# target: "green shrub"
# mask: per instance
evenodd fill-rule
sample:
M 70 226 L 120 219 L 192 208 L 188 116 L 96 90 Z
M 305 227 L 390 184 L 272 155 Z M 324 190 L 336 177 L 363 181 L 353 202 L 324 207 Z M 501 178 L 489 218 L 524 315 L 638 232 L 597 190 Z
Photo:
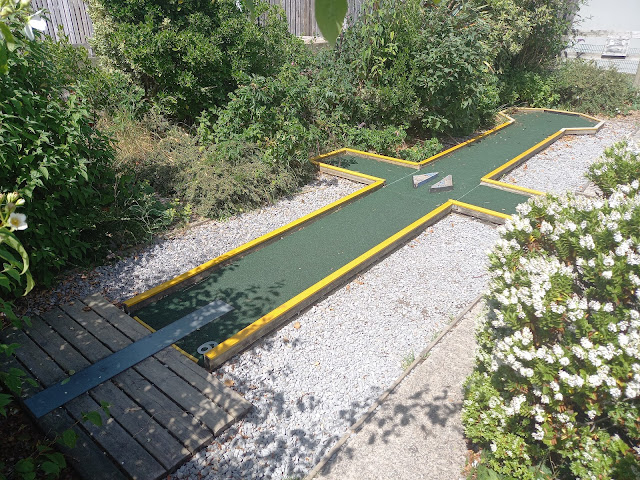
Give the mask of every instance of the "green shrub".
M 407 148 L 399 151 L 398 156 L 403 159 L 415 162 L 419 162 L 428 158 L 440 152 L 443 148 L 441 143 L 435 138 L 433 138 L 425 141 L 416 143 L 413 147 Z
M 636 152 L 629 151 L 627 142 L 619 142 L 610 147 L 605 150 L 603 158 L 590 166 L 587 176 L 592 181 L 603 191 L 605 195 L 609 195 L 620 185 L 626 185 L 640 178 L 640 155 Z
M 48 285 L 60 270 L 101 258 L 110 249 L 144 239 L 173 220 L 172 207 L 161 204 L 145 182 L 139 182 L 126 171 L 116 172 L 114 168 L 115 153 L 111 138 L 94 128 L 95 113 L 83 98 L 81 84 L 74 88 L 72 71 L 86 55 L 66 51 L 74 48 L 67 44 L 53 45 L 49 40 L 20 42 L 9 61 L 10 75 L 0 76 L 0 165 L 0 191 L 18 191 L 27 201 L 25 211 L 31 225 L 22 237 L 24 245 L 31 253 L 31 271 L 38 282 Z M 89 78 L 96 74 L 92 65 L 78 66 L 78 79 Z
M 625 113 L 638 102 L 639 94 L 633 87 L 630 77 L 613 69 L 600 69 L 592 62 L 579 60 L 570 60 L 561 65 L 552 77 L 553 88 L 558 97 L 558 105 L 564 109 L 594 114 L 604 113 L 610 115 Z
M 114 174 L 110 166 L 113 156 L 113 151 L 107 138 L 91 127 L 91 115 L 74 94 L 65 101 L 60 99 L 61 93 L 51 76 L 55 71 L 48 58 L 45 47 L 38 42 L 26 42 L 10 59 L 11 75 L 0 76 L 0 163 L 4 168 L 0 170 L 0 184 L 3 189 L 19 191 L 27 201 L 25 212 L 33 226 L 23 236 L 24 246 L 31 252 L 32 272 L 37 279 L 49 281 L 57 270 L 70 263 L 77 262 L 90 253 L 91 241 L 84 230 L 93 228 L 102 208 L 108 207 L 113 200 Z
M 230 141 L 215 146 L 201 161 L 188 166 L 182 177 L 184 187 L 183 198 L 194 206 L 194 211 L 201 215 L 212 218 L 222 218 L 270 203 L 281 196 L 292 193 L 304 182 L 309 180 L 309 175 L 303 177 L 300 172 L 295 172 L 274 164 L 269 165 L 263 161 L 262 152 L 254 146 Z M 310 174 L 310 169 L 305 169 L 306 174 Z
M 559 100 L 559 96 L 555 89 L 553 78 L 551 71 L 531 71 L 515 70 L 500 76 L 500 101 L 502 105 L 509 106 L 518 106 L 525 105 L 538 108 L 549 108 L 555 106 Z
M 310 83 L 308 76 L 296 65 L 285 65 L 277 75 L 272 77 L 253 76 L 229 96 L 230 100 L 226 107 L 206 114 L 201 117 L 198 129 L 199 134 L 205 143 L 213 141 L 217 142 L 216 153 L 218 159 L 225 155 L 226 164 L 237 164 L 245 161 L 243 156 L 236 153 L 236 146 L 260 152 L 261 161 L 268 165 L 273 165 L 296 172 L 306 170 L 310 156 L 320 153 L 326 141 L 326 137 L 315 124 L 313 104 L 309 99 Z M 217 119 L 212 123 L 214 115 Z
M 486 18 L 491 27 L 485 40 L 494 50 L 491 63 L 496 72 L 516 75 L 520 72 L 535 72 L 547 70 L 555 64 L 556 59 L 569 44 L 571 23 L 582 1 L 550 0 L 472 0 L 471 3 L 485 12 Z
M 337 46 L 334 60 L 336 76 L 346 76 L 357 84 L 356 99 L 360 105 L 349 109 L 355 115 L 351 120 L 355 125 L 363 122 L 368 126 L 408 125 L 434 132 L 470 133 L 493 116 L 498 99 L 495 75 L 491 71 L 487 60 L 491 60 L 491 49 L 485 40 L 490 27 L 477 10 L 466 4 L 453 11 L 445 6 L 424 7 L 417 1 L 400 2 L 386 1 L 366 3 L 362 16 L 344 34 Z
M 282 64 L 291 61 L 292 52 L 302 48 L 301 42 L 290 35 L 282 9 L 262 3 L 256 4 L 256 15 L 261 16 L 260 25 L 250 19 L 246 12 L 241 11 L 233 0 L 186 0 L 178 2 L 151 0 L 132 2 L 125 0 L 91 0 L 89 4 L 95 32 L 92 44 L 97 54 L 104 56 L 115 66 L 128 73 L 144 87 L 147 96 L 152 99 L 169 115 L 180 120 L 195 119 L 203 110 L 226 104 L 228 95 L 250 74 L 269 75 L 276 73 Z
M 487 299 L 489 314 L 478 334 L 479 349 L 476 370 L 467 380 L 463 419 L 467 436 L 483 448 L 482 462 L 485 478 L 548 479 L 597 478 L 635 479 L 640 477 L 640 464 L 637 451 L 640 440 L 640 257 L 638 226 L 640 222 L 640 198 L 637 179 L 631 185 L 618 188 L 604 201 L 571 196 L 535 198 L 517 208 L 519 213 L 507 222 L 490 257 L 491 284 Z
M 352 148 L 379 154 L 392 156 L 396 155 L 399 148 L 403 143 L 407 135 L 405 128 L 401 127 L 391 126 L 381 129 L 374 129 L 363 127 L 362 128 L 343 126 L 344 146 Z

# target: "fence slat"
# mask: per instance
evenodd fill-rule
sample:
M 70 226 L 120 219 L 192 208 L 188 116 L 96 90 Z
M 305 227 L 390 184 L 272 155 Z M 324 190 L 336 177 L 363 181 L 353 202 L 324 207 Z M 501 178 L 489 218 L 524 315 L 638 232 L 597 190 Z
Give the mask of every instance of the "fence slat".
M 34 10 L 47 9 L 49 20 L 45 34 L 58 40 L 58 27 L 62 26 L 65 33 L 68 37 L 71 44 L 88 47 L 89 39 L 93 34 L 93 26 L 84 0 L 32 0 L 32 6 Z M 320 36 L 315 15 L 315 0 L 266 0 L 269 4 L 281 6 L 285 12 L 290 33 L 297 36 Z M 352 22 L 358 17 L 364 0 L 348 0 L 347 22 Z

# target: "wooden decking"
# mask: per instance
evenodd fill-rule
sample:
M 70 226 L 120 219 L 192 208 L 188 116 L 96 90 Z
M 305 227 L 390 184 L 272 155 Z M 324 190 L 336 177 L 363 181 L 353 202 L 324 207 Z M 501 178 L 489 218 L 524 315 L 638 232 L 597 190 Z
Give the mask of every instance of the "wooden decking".
M 53 437 L 68 428 L 73 428 L 79 437 L 76 447 L 65 451 L 72 465 L 83 478 L 94 480 L 131 478 L 143 480 L 154 480 L 165 476 L 245 414 L 251 405 L 235 392 L 221 384 L 217 379 L 173 348 L 169 347 L 39 419 L 38 423 L 49 436 Z M 149 334 L 148 330 L 97 294 L 84 300 L 60 307 L 32 320 L 32 326 L 21 330 L 2 331 L 3 342 L 21 344 L 13 359 L 0 359 L 4 368 L 16 367 L 25 371 L 39 383 L 38 387 L 25 386 L 24 399 Z M 100 410 L 101 400 L 110 403 L 110 419 L 103 414 L 104 424 L 101 428 L 82 421 L 83 412 Z

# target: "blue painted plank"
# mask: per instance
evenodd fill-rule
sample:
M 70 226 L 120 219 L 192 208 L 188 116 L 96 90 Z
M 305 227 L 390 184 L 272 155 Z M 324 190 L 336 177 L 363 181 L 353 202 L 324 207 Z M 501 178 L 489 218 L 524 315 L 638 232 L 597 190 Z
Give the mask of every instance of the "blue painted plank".
M 113 377 L 163 349 L 233 309 L 233 307 L 222 301 L 215 301 L 197 310 L 161 329 L 100 360 L 87 368 L 27 399 L 25 404 L 36 418 L 40 418 L 53 410 Z

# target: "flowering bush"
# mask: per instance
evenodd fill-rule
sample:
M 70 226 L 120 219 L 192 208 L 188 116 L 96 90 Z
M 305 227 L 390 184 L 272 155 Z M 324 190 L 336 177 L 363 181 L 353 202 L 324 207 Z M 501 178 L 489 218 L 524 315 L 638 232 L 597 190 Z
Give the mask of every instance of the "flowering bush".
M 640 177 L 640 157 L 639 152 L 631 150 L 627 142 L 619 142 L 605 150 L 604 157 L 592 165 L 587 176 L 591 180 L 607 195 L 610 195 L 619 184 L 627 184 Z
M 630 185 L 620 186 L 605 200 L 571 196 L 535 198 L 517 208 L 519 212 L 502 227 L 501 237 L 490 255 L 492 277 L 487 302 L 489 310 L 486 321 L 478 333 L 479 347 L 476 369 L 468 379 L 463 418 L 467 436 L 484 448 L 482 471 L 491 473 L 487 478 L 523 478 L 635 479 L 640 478 L 640 214 L 639 181 L 635 179 Z

